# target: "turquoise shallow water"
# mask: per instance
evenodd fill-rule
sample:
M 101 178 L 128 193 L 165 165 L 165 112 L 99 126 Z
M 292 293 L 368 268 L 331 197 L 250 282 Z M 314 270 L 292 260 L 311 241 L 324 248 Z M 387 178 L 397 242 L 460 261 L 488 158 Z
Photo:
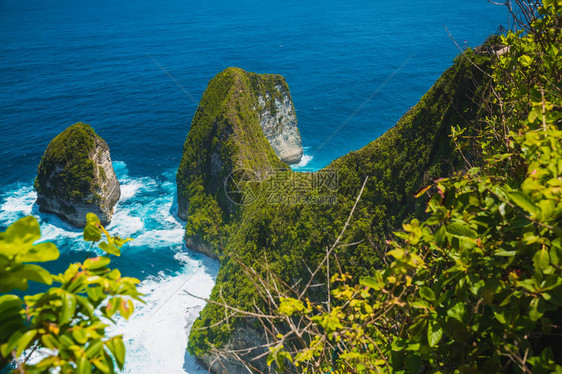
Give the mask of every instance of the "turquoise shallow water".
M 461 45 L 478 45 L 508 17 L 504 9 L 482 0 L 452 2 L 443 0 L 413 1 L 271 1 L 117 0 L 86 1 L 80 0 L 26 1 L 0 0 L 0 161 L 0 229 L 27 213 L 39 216 L 45 238 L 54 241 L 64 254 L 52 268 L 60 271 L 71 261 L 82 261 L 88 250 L 80 241 L 80 233 L 54 216 L 38 213 L 31 185 L 41 156 L 50 140 L 70 124 L 80 121 L 90 123 L 109 144 L 123 193 L 110 228 L 113 232 L 137 238 L 115 263 L 125 274 L 142 279 L 141 288 L 147 295 L 147 306 L 140 306 L 132 322 L 115 328 L 126 337 L 128 348 L 128 372 L 198 372 L 197 365 L 185 353 L 188 328 L 203 305 L 182 293 L 183 289 L 206 296 L 212 288 L 219 264 L 187 249 L 182 243 L 182 222 L 174 216 L 175 173 L 191 118 L 208 81 L 226 66 L 237 66 L 260 73 L 284 74 L 291 89 L 306 153 L 300 169 L 315 169 L 352 150 L 360 148 L 386 131 L 417 101 L 459 53 L 444 28 L 444 24 Z

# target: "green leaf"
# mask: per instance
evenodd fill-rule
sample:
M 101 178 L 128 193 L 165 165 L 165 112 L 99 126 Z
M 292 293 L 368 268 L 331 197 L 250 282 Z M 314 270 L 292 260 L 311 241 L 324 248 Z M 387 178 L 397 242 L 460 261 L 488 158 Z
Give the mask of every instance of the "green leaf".
M 529 213 L 535 215 L 539 212 L 539 208 L 535 205 L 529 197 L 523 193 L 519 191 L 512 191 L 507 193 L 511 201 Z
M 100 248 L 109 254 L 114 254 L 112 255 L 120 256 L 120 251 L 115 245 L 104 242 L 101 242 L 99 245 Z
M 52 283 L 52 277 L 50 273 L 45 269 L 40 266 L 31 264 L 24 264 L 21 270 L 17 271 L 17 275 L 29 280 L 49 285 Z
M 512 257 L 516 255 L 517 251 L 508 251 L 502 248 L 498 248 L 494 253 L 495 256 L 508 257 Z
M 114 298 L 109 300 L 106 306 L 105 311 L 107 316 L 110 317 L 114 315 L 119 309 L 121 299 L 120 297 L 116 297 Z
M 18 311 L 22 309 L 23 302 L 18 296 L 14 295 L 6 294 L 8 295 L 1 295 L 0 298 L 0 316 L 5 316 L 8 312 L 8 310 L 14 310 L 12 309 L 18 310 Z
M 532 62 L 532 58 L 530 56 L 526 55 L 521 55 L 518 60 L 522 66 L 526 67 L 530 66 Z
M 90 258 L 85 260 L 83 264 L 83 268 L 89 270 L 94 270 L 105 267 L 106 266 L 110 263 L 110 259 L 107 257 L 101 256 L 97 256 L 99 257 Z
M 85 355 L 81 355 L 79 359 L 78 359 L 76 371 L 77 374 L 90 374 L 92 370 L 92 365 L 88 359 Z
M 396 248 L 398 249 L 395 249 L 388 251 L 386 255 L 392 257 L 393 257 L 396 259 L 401 259 L 403 258 L 405 254 L 405 250 L 400 248 Z M 396 234 L 398 234 L 397 232 Z M 407 236 L 406 237 L 407 239 Z
M 80 344 L 84 344 L 88 341 L 88 336 L 87 331 L 83 328 L 79 326 L 75 326 L 73 329 L 72 334 L 73 338 Z
M 430 189 L 434 185 L 428 185 L 428 186 L 421 188 L 417 193 L 416 191 L 415 197 L 418 198 L 421 196 Z
M 436 300 L 434 292 L 430 288 L 426 286 L 422 286 L 419 290 L 419 293 L 422 298 L 429 301 L 434 301 Z
M 557 246 L 553 244 L 549 251 L 549 257 L 552 264 L 559 266 L 562 262 L 562 248 Z
M 0 293 L 4 293 L 9 291 L 13 289 L 18 289 L 24 291 L 28 289 L 28 283 L 26 278 L 19 275 L 19 270 L 21 270 L 24 265 L 20 265 L 15 271 L 8 272 L 0 275 Z
M 59 316 L 59 324 L 63 325 L 71 320 L 75 313 L 76 309 L 76 299 L 74 295 L 68 292 L 63 291 L 61 298 L 62 304 L 61 312 Z
M 51 261 L 55 260 L 59 258 L 60 253 L 55 244 L 48 242 L 44 242 L 33 246 L 30 250 L 26 252 L 21 254 L 17 257 L 19 261 L 24 262 L 44 262 Z
M 540 200 L 538 203 L 539 209 L 541 213 L 541 217 L 540 217 L 542 221 L 548 221 L 552 218 L 554 214 L 556 209 L 556 205 L 554 201 L 552 200 Z
M 506 324 L 507 320 L 505 314 L 505 309 L 501 308 L 502 309 L 498 308 L 499 311 L 494 311 L 494 315 L 497 320 L 502 324 Z
M 382 287 L 381 283 L 375 278 L 370 276 L 365 276 L 360 278 L 360 284 L 366 287 L 368 287 L 377 290 L 381 289 Z
M 435 232 L 434 236 L 435 242 L 438 246 L 442 246 L 445 238 L 446 231 L 445 226 L 440 226 L 438 230 Z
M 131 238 L 121 239 L 120 237 L 116 236 L 117 237 L 113 237 L 113 243 L 117 248 L 121 248 L 124 244 L 128 242 L 133 241 L 133 239 Z
M 0 353 L 0 357 L 8 357 L 11 355 L 11 351 L 16 347 L 17 343 L 22 335 L 22 331 L 15 331 L 9 338 L 7 342 L 1 345 Z
M 98 226 L 100 225 L 100 221 L 96 214 L 92 213 L 87 213 L 86 216 L 87 221 L 87 225 Z
M 122 299 L 119 308 L 119 312 L 127 321 L 134 311 L 134 305 L 132 301 L 133 300 L 128 299 L 126 300 Z
M 290 316 L 296 312 L 300 312 L 305 310 L 305 307 L 302 301 L 296 299 L 290 298 L 281 298 L 281 302 L 279 306 L 278 311 L 280 314 Z
M 21 250 L 31 247 L 35 241 L 39 240 L 41 235 L 39 224 L 36 218 L 32 216 L 27 216 L 18 220 L 8 227 L 6 231 L 0 235 L 0 239 L 12 244 Z
M 116 361 L 119 368 L 122 370 L 125 362 L 125 357 L 126 351 L 125 346 L 122 339 L 122 336 L 116 336 L 106 342 L 106 345 L 114 357 Z
M 476 234 L 473 230 L 469 228 L 467 224 L 457 223 L 459 222 L 454 222 L 447 225 L 446 228 L 447 233 L 448 233 L 454 236 L 462 238 L 475 238 Z
M 429 303 L 426 301 L 415 301 L 408 304 L 412 307 L 418 309 L 428 309 L 431 307 Z
M 31 342 L 35 337 L 37 333 L 37 330 L 30 330 L 26 332 L 18 339 L 17 345 L 16 356 L 18 357 L 22 354 L 24 350 L 28 348 Z
M 101 240 L 101 232 L 100 228 L 92 225 L 86 225 L 83 231 L 83 235 L 84 241 L 88 241 L 95 242 Z
M 41 336 L 41 341 L 46 348 L 53 349 L 57 349 L 59 345 L 59 343 L 55 337 L 51 334 L 46 334 Z
M 434 347 L 438 344 L 442 337 L 443 333 L 443 331 L 441 327 L 436 321 L 433 321 L 429 323 L 427 332 L 427 336 L 428 342 L 430 347 Z
M 541 297 L 536 297 L 531 301 L 530 305 L 529 314 L 529 318 L 533 321 L 537 321 L 543 316 L 544 312 L 544 302 Z
M 451 318 L 456 320 L 462 323 L 465 323 L 467 314 L 466 311 L 464 304 L 461 302 L 457 302 L 453 307 L 448 310 L 447 311 L 447 315 Z
M 90 344 L 86 350 L 86 355 L 90 358 L 97 356 L 99 352 L 103 349 L 103 342 L 100 338 L 91 343 Z
M 109 366 L 107 360 L 102 356 L 103 357 L 92 359 L 91 361 L 101 372 L 106 373 L 111 373 L 112 371 Z
M 550 265 L 550 259 L 548 251 L 543 247 L 543 248 L 537 251 L 533 257 L 533 263 L 536 271 L 543 273 L 546 273 L 553 268 Z

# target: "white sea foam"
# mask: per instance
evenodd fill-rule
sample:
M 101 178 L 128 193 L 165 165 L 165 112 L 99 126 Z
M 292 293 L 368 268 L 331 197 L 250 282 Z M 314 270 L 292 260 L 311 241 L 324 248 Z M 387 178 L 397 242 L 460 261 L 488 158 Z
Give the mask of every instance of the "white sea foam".
M 6 226 L 10 223 L 24 216 L 29 215 L 32 213 L 33 206 L 37 196 L 31 185 L 18 185 L 20 184 L 7 187 L 7 191 L 0 196 L 0 200 L 2 203 L 0 206 L 1 217 L 0 215 L 0 223 Z
M 306 153 L 310 150 L 310 147 L 304 147 L 304 152 L 300 162 L 292 166 L 293 169 L 298 171 L 298 170 L 306 167 L 309 162 L 313 159 L 313 156 L 312 156 Z
M 144 227 L 144 224 L 140 216 L 136 215 L 130 207 L 116 206 L 115 209 L 115 213 L 107 229 L 111 231 L 115 231 L 119 236 L 124 237 L 131 237 L 143 231 Z
M 135 241 L 130 244 L 137 246 L 144 245 L 148 245 L 154 247 L 163 247 L 176 245 L 181 244 L 183 236 L 183 229 L 179 228 L 180 229 L 162 230 L 152 230 L 148 232 L 142 234 L 135 237 Z
M 303 155 L 299 163 L 294 165 L 293 168 L 297 169 L 306 167 L 306 166 L 313 158 L 314 157 L 306 154 L 303 154 Z
M 140 191 L 149 191 L 157 187 L 157 183 L 153 179 L 149 178 L 143 178 L 135 179 L 123 178 L 119 180 L 120 184 L 121 192 L 120 202 L 126 201 L 132 198 Z
M 191 326 L 204 305 L 202 301 L 187 295 L 184 290 L 202 297 L 209 297 L 214 283 L 214 279 L 218 266 L 216 262 L 204 262 L 191 260 L 186 253 L 179 254 L 179 258 L 185 263 L 183 270 L 178 275 L 149 277 L 139 285 L 139 291 L 145 294 L 144 300 L 146 304 L 135 302 L 135 311 L 129 321 L 125 322 L 118 318 L 117 326 L 111 329 L 111 335 L 123 334 L 127 350 L 127 355 L 125 373 L 206 373 L 186 352 L 187 338 Z

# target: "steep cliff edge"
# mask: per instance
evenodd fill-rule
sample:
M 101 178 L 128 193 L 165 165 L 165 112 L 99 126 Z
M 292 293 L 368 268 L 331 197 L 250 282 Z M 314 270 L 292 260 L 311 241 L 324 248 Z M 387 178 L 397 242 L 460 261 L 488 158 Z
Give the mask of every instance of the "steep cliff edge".
M 301 160 L 303 153 L 303 149 L 300 134 L 297 125 L 297 118 L 288 86 L 284 79 L 280 76 L 266 76 L 253 75 L 251 79 L 259 87 L 258 91 L 265 92 L 265 96 L 262 94 L 258 96 L 259 106 L 259 115 L 260 125 L 266 138 L 281 161 L 291 164 L 297 163 Z
M 489 80 L 483 71 L 489 71 L 490 59 L 483 57 L 472 56 L 473 62 L 461 55 L 423 97 L 417 105 L 409 110 L 398 123 L 383 135 L 360 150 L 347 154 L 315 174 L 306 174 L 312 177 L 326 173 L 336 176 L 337 183 L 330 192 L 335 198 L 331 204 L 317 204 L 318 199 L 299 199 L 310 203 L 273 203 L 266 192 L 252 204 L 243 206 L 235 223 L 225 233 L 223 241 L 223 258 L 211 299 L 219 302 L 223 301 L 237 308 L 252 310 L 262 302 L 240 263 L 244 263 L 264 276 L 265 266 L 276 273 L 283 281 L 291 285 L 306 283 L 307 267 L 312 268 L 325 256 L 325 249 L 332 245 L 342 228 L 365 177 L 369 177 L 364 193 L 342 242 L 350 243 L 337 252 L 341 270 L 357 277 L 369 274 L 372 269 L 381 266 L 379 253 L 384 253 L 386 242 L 408 217 L 424 215 L 423 201 L 414 200 L 416 190 L 432 179 L 447 175 L 461 165 L 460 156 L 455 155 L 449 138 L 451 126 L 457 125 L 470 131 L 479 127 L 480 112 L 486 96 Z M 209 302 L 193 325 L 187 348 L 215 373 L 242 373 L 248 371 L 239 365 L 234 356 L 219 356 L 212 352 L 211 345 L 216 348 L 235 349 L 239 352 L 259 344 L 265 339 L 250 320 L 231 320 L 228 327 L 219 323 L 225 316 L 224 308 Z M 316 197 L 326 191 L 295 189 L 294 184 L 288 183 L 280 186 L 276 184 L 285 196 Z M 264 353 L 266 348 L 248 350 L 247 360 Z M 265 359 L 250 362 L 258 369 L 267 372 Z M 319 294 L 325 295 L 325 290 L 318 290 Z M 245 336 L 255 336 L 248 341 Z
M 107 224 L 111 219 L 113 208 L 120 196 L 120 186 L 112 166 L 108 144 L 87 124 L 77 122 L 61 133 L 50 142 L 41 160 L 34 186 L 37 193 L 37 202 L 41 211 L 54 213 L 75 226 L 82 227 L 86 225 L 86 214 L 90 212 L 95 213 L 103 224 Z
M 241 203 L 226 196 L 225 191 L 235 187 L 229 174 L 246 169 L 256 181 L 264 178 L 275 169 L 288 168 L 286 162 L 297 162 L 302 155 L 302 147 L 299 133 L 296 127 L 296 117 L 288 87 L 284 78 L 278 75 L 264 75 L 248 72 L 238 68 L 227 68 L 210 81 L 192 121 L 192 125 L 183 148 L 183 155 L 177 174 L 178 216 L 187 220 L 186 241 L 188 246 L 217 258 L 221 251 L 221 230 L 239 210 Z

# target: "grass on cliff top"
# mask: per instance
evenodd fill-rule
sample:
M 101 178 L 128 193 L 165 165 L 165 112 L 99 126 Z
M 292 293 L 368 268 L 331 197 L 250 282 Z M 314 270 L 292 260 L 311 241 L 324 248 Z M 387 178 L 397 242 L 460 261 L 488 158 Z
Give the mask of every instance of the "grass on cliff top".
M 79 199 L 93 193 L 93 184 L 95 176 L 95 163 L 89 158 L 96 145 L 96 139 L 101 139 L 89 125 L 80 122 L 70 126 L 51 141 L 46 150 L 41 160 L 34 186 L 37 192 L 49 198 L 55 195 L 62 197 L 67 200 L 74 199 Z

